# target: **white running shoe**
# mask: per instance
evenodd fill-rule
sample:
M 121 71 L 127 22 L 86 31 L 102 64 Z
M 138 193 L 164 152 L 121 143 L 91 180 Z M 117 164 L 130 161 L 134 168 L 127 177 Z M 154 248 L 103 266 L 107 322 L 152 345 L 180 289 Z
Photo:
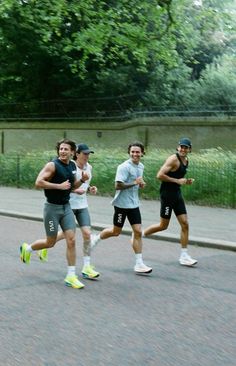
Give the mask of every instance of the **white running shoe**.
M 181 255 L 179 259 L 179 263 L 182 265 L 187 266 L 193 266 L 197 264 L 199 262 L 196 260 L 191 258 L 188 254 L 183 254 L 185 255 Z
M 143 263 L 139 264 L 136 264 L 134 267 L 134 269 L 135 273 L 139 274 L 142 273 L 140 274 L 145 273 L 150 273 L 152 272 L 152 268 L 147 266 Z
M 91 244 L 91 249 L 95 249 L 94 248 L 98 243 L 101 239 L 100 236 L 100 234 L 92 234 L 91 237 L 90 246 Z

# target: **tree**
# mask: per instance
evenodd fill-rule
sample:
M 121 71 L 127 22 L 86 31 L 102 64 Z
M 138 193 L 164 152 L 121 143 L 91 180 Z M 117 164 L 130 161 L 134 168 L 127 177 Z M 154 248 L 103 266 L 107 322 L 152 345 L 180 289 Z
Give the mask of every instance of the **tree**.
M 73 102 L 74 98 L 87 98 L 90 110 L 99 109 L 91 99 L 100 97 L 105 98 L 112 96 L 130 95 L 122 109 L 126 109 L 157 105 L 161 108 L 166 108 L 174 104 L 183 105 L 184 91 L 190 88 L 191 81 L 200 78 L 202 70 L 218 56 L 229 50 L 233 40 L 229 36 L 229 30 L 233 23 L 230 13 L 215 11 L 221 7 L 219 0 L 205 0 L 202 7 L 197 7 L 191 0 L 180 0 L 176 3 L 169 0 L 107 0 L 2 0 L 0 7 L 0 45 L 1 49 L 0 60 L 0 84 L 1 100 L 14 103 L 19 102 L 23 109 L 27 108 L 33 113 L 41 110 L 54 113 L 58 111 L 58 100 L 65 99 L 69 101 L 65 112 L 72 111 L 77 107 L 78 102 Z M 216 37 L 219 20 L 223 25 L 224 41 L 221 45 Z M 52 104 L 37 103 L 44 100 L 55 103 L 51 112 Z M 102 108 L 111 108 L 109 100 Z M 226 0 L 227 5 L 233 2 Z

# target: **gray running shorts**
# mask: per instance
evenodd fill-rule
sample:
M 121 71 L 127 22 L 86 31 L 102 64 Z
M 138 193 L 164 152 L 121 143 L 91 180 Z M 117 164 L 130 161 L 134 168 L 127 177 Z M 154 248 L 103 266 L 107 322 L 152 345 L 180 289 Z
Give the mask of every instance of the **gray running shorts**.
M 73 209 L 74 214 L 76 218 L 77 222 L 80 228 L 81 227 L 85 227 L 83 226 L 89 227 L 91 226 L 91 222 L 89 213 L 88 208 L 85 208 L 81 209 Z
M 46 202 L 44 206 L 44 223 L 46 234 L 48 237 L 56 236 L 58 231 L 58 226 L 60 225 L 63 232 L 67 230 L 74 230 L 76 229 L 76 225 L 74 215 L 69 203 L 63 205 L 59 205 Z

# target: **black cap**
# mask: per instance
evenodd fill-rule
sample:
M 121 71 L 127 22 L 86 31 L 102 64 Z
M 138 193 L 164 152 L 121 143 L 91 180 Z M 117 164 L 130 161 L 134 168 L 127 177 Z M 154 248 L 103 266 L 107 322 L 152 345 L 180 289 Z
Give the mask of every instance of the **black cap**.
M 89 146 L 83 143 L 80 144 L 78 144 L 76 150 L 77 154 L 78 153 L 82 152 L 86 154 L 90 153 L 94 153 L 94 151 L 93 151 L 88 147 Z
M 181 138 L 179 142 L 179 145 L 185 146 L 191 148 L 192 146 L 191 140 L 188 138 Z

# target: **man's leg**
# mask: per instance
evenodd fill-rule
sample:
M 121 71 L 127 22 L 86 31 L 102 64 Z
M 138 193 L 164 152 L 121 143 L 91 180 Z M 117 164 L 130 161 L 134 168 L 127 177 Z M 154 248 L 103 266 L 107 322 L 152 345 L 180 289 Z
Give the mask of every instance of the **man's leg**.
M 182 248 L 187 248 L 189 237 L 189 226 L 188 221 L 187 214 L 177 215 L 177 219 L 181 227 L 180 242 Z
M 20 257 L 23 263 L 29 264 L 30 263 L 31 253 L 36 250 L 41 261 L 45 262 L 48 260 L 47 249 L 51 248 L 55 245 L 56 241 L 56 237 L 55 236 L 51 237 L 46 237 L 46 239 L 39 239 L 29 245 L 27 243 L 23 243 L 20 248 Z
M 143 236 L 148 236 L 157 232 L 159 232 L 167 229 L 169 225 L 170 219 L 168 219 L 160 217 L 160 222 L 157 224 L 153 224 L 147 227 L 143 232 Z
M 135 253 L 136 254 L 142 253 L 142 235 L 141 224 L 136 224 L 132 225 L 133 234 L 132 237 L 132 246 Z
M 75 236 L 75 230 L 70 230 L 72 229 L 64 231 L 64 234 L 67 246 L 66 255 L 68 266 L 75 266 L 76 264 L 76 255 Z
M 75 230 L 70 229 L 65 231 L 64 230 L 64 234 L 67 246 L 66 255 L 67 260 L 68 264 L 68 270 L 67 275 L 64 281 L 67 286 L 74 288 L 79 289 L 84 287 L 84 284 L 79 281 L 77 276 L 76 275 L 76 251 Z
M 91 241 L 90 243 L 91 237 L 91 232 L 90 227 L 86 226 L 83 226 L 79 229 L 81 229 L 81 231 L 83 239 L 83 263 L 82 274 L 84 278 L 91 279 L 95 279 L 99 277 L 100 273 L 96 271 L 95 271 L 93 265 L 92 267 L 90 262 L 91 248 Z
M 181 254 L 179 259 L 179 263 L 182 265 L 187 266 L 192 266 L 197 264 L 197 260 L 191 258 L 187 251 L 189 236 L 189 227 L 187 214 L 182 214 L 177 216 L 178 221 L 181 227 L 180 241 L 181 247 Z
M 136 224 L 132 225 L 133 234 L 132 237 L 132 243 L 133 249 L 135 253 L 135 257 L 136 263 L 134 267 L 135 274 L 136 273 L 138 274 L 143 273 L 150 273 L 152 272 L 152 268 L 147 266 L 143 263 L 142 252 L 142 235 L 141 224 Z
M 93 248 L 102 240 L 107 239 L 111 237 L 114 237 L 119 236 L 122 230 L 122 228 L 120 227 L 115 226 L 108 228 L 104 229 L 99 233 L 91 236 L 91 249 L 95 249 Z

